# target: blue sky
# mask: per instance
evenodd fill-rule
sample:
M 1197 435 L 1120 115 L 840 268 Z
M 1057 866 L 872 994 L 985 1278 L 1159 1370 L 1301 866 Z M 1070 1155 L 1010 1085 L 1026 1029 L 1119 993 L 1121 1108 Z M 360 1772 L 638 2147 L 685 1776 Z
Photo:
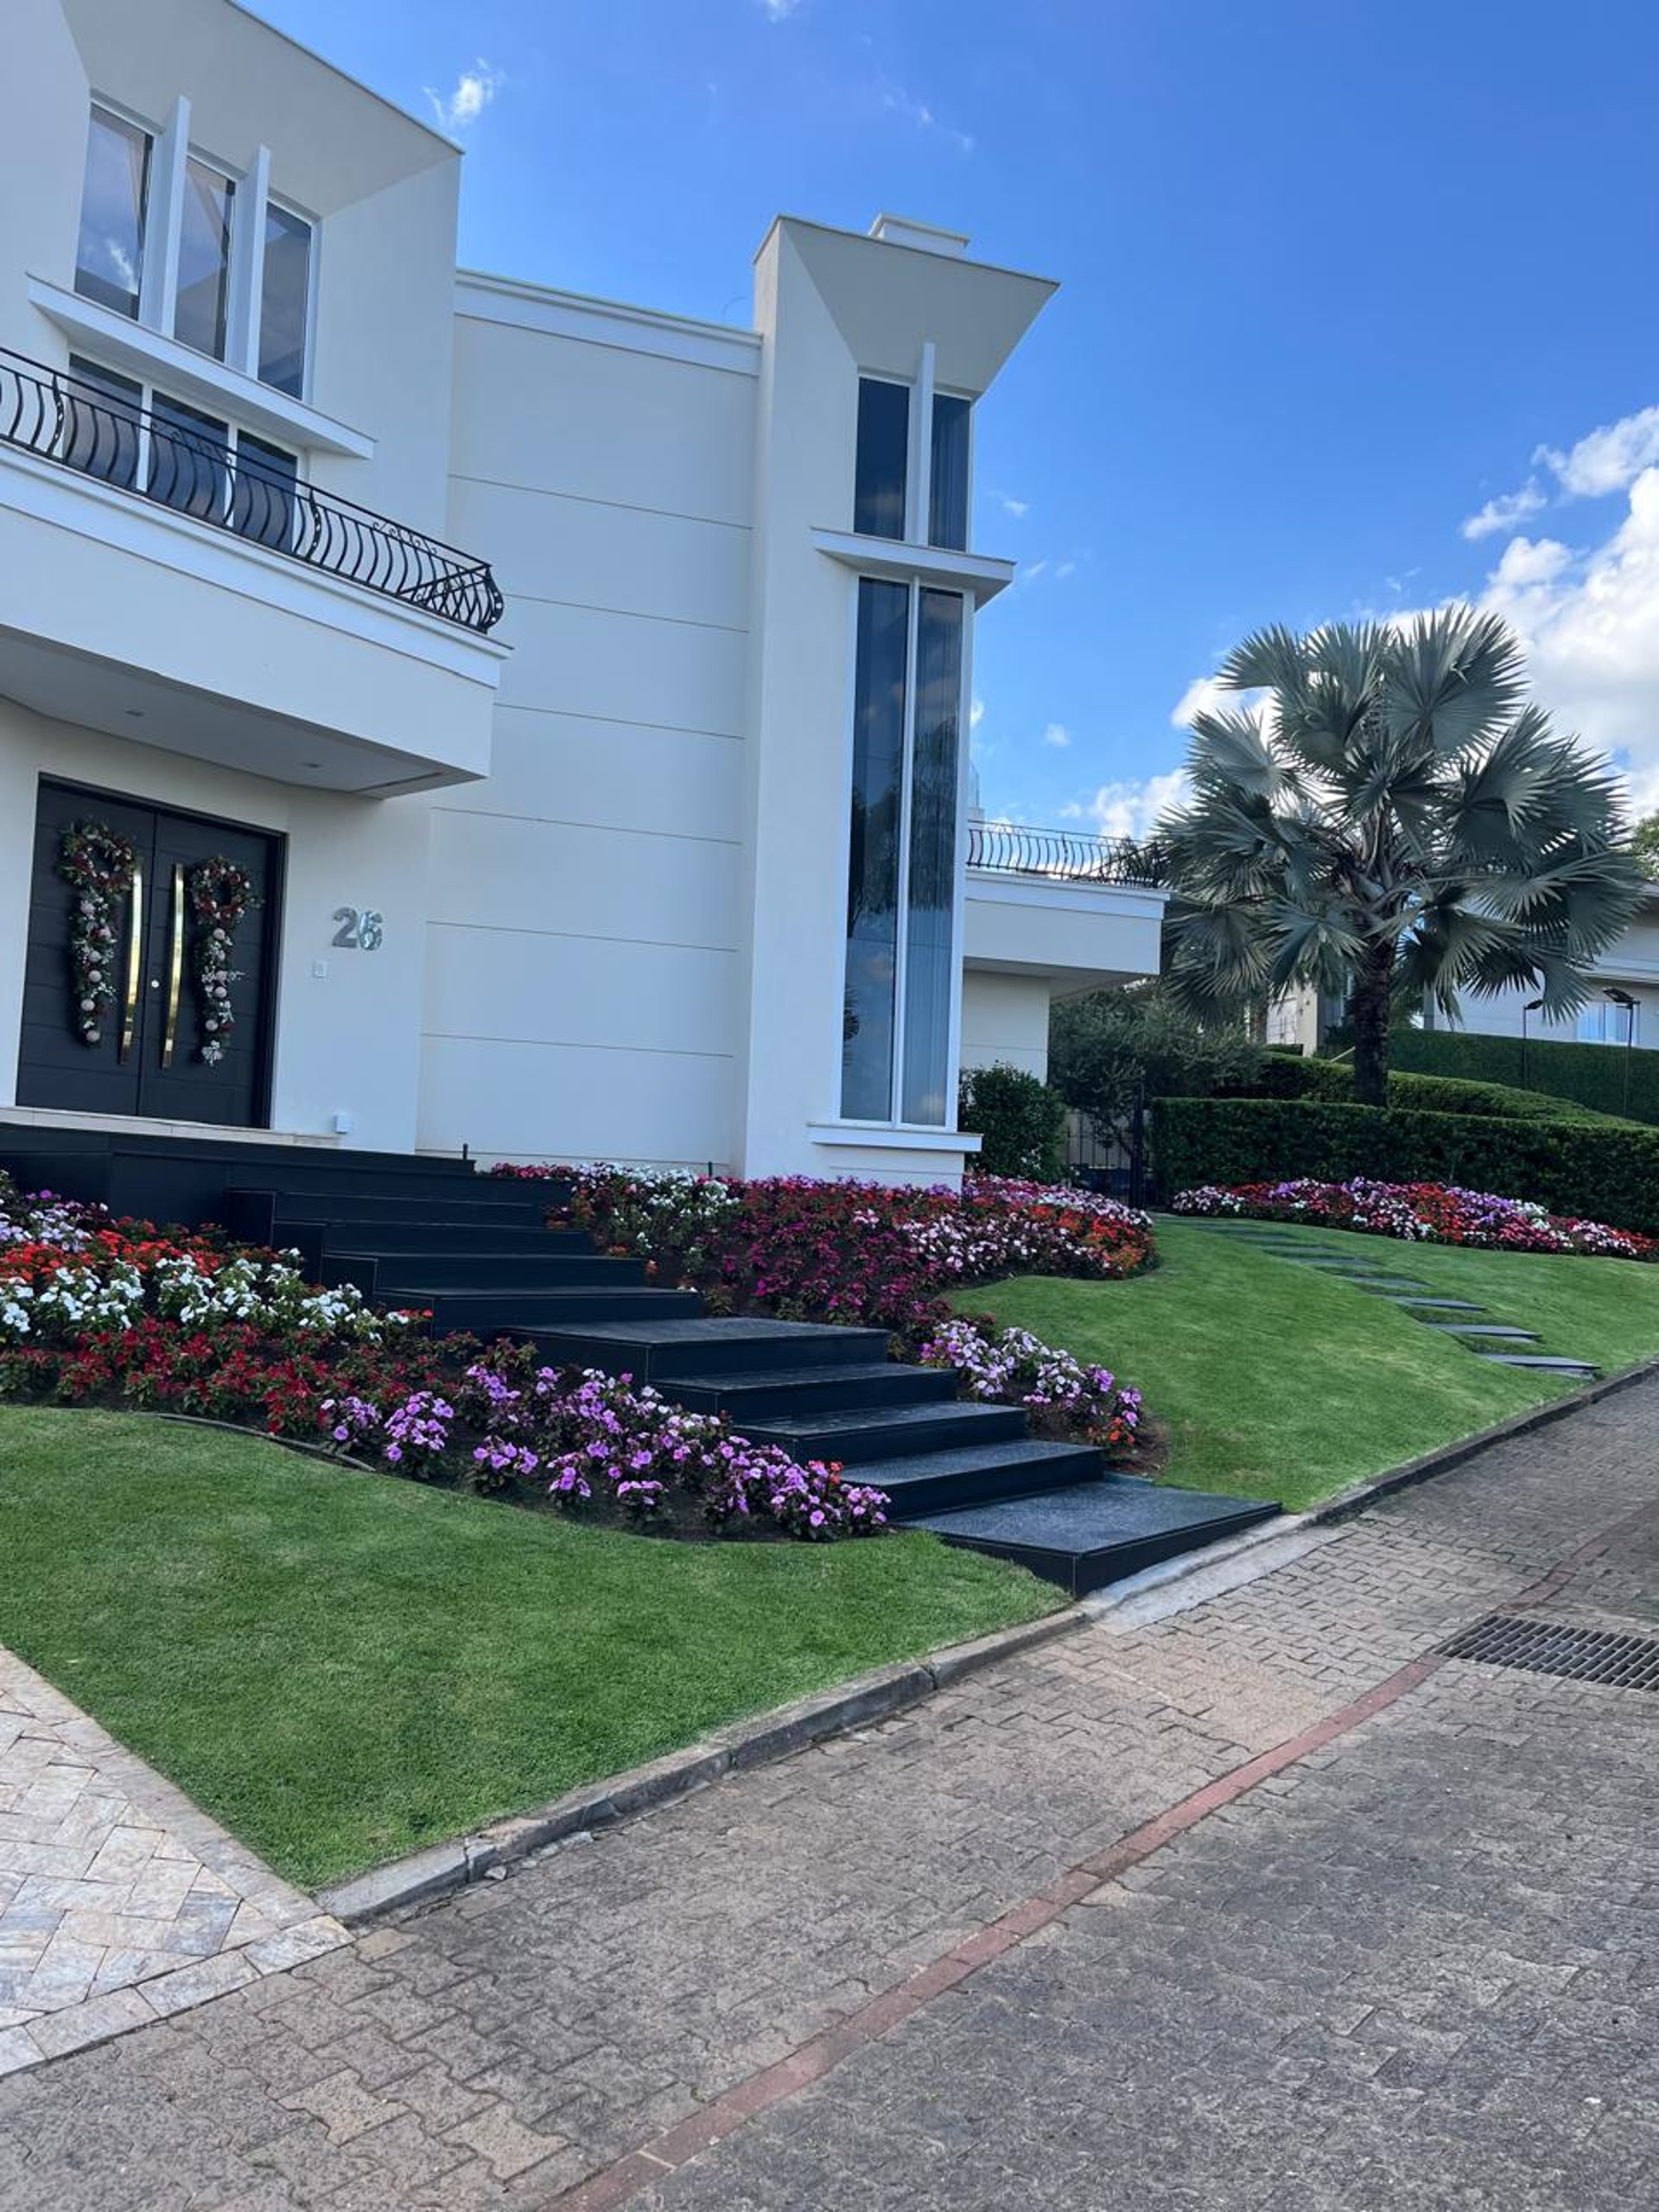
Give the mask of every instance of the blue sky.
M 977 627 L 976 741 L 986 804 L 1025 820 L 1139 827 L 1167 794 L 1184 747 L 1173 715 L 1232 642 L 1254 626 L 1482 598 L 1515 620 L 1533 652 L 1535 686 L 1567 724 L 1618 753 L 1643 803 L 1659 804 L 1659 287 L 1655 286 L 1659 9 L 1612 0 L 259 0 L 257 11 L 399 102 L 427 113 L 442 105 L 467 149 L 461 251 L 469 264 L 715 319 L 746 320 L 751 252 L 778 209 L 861 229 L 882 208 L 969 232 L 976 254 L 1058 277 L 1064 287 L 993 391 L 980 418 L 978 547 L 1029 564 Z

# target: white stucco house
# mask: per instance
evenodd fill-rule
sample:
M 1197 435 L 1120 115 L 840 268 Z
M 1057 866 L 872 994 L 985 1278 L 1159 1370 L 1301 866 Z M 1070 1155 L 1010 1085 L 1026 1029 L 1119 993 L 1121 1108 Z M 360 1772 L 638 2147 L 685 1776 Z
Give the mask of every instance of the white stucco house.
M 973 1149 L 953 1126 L 958 1065 L 1002 1058 L 1041 1071 L 1052 997 L 1156 970 L 1160 903 L 1100 848 L 969 819 L 965 715 L 976 624 L 1015 571 L 970 538 L 976 413 L 1054 285 L 973 259 L 963 237 L 884 216 L 865 235 L 779 217 L 755 255 L 753 327 L 730 328 L 455 268 L 458 148 L 226 0 L 10 0 L 7 48 L 20 98 L 0 148 L 0 1121 L 249 1132 L 364 1147 L 951 1180 Z M 213 975 L 213 923 L 229 926 L 229 1021 Z

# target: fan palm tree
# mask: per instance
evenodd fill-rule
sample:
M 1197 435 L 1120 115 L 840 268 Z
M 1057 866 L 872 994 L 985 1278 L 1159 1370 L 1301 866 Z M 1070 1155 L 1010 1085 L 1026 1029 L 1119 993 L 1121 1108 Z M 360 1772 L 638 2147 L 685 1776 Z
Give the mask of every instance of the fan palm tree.
M 1355 1096 L 1364 1103 L 1385 1103 L 1391 1011 L 1427 1000 L 1454 1016 L 1463 991 L 1486 996 L 1518 985 L 1539 995 L 1548 1014 L 1567 1014 L 1589 996 L 1588 966 L 1631 917 L 1644 874 L 1628 849 L 1618 791 L 1603 764 L 1553 731 L 1546 712 L 1526 700 L 1519 643 L 1498 618 L 1458 606 L 1399 625 L 1332 625 L 1302 636 L 1276 626 L 1248 639 L 1228 659 L 1218 679 L 1230 690 L 1265 693 L 1264 709 L 1200 713 L 1192 724 L 1190 804 L 1160 825 L 1172 891 L 1166 968 L 1173 991 L 1198 1008 L 1238 1010 L 1301 983 L 1347 996 L 1355 1036 Z

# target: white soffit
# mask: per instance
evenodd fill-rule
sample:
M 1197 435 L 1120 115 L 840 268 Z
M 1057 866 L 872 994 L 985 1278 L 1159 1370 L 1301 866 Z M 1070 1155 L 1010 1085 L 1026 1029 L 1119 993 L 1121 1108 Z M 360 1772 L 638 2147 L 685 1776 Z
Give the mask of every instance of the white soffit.
M 937 384 L 942 388 L 977 395 L 986 391 L 1057 287 L 1055 281 L 961 257 L 784 218 L 779 220 L 860 369 L 908 378 L 914 375 L 920 346 L 930 340 L 935 347 Z

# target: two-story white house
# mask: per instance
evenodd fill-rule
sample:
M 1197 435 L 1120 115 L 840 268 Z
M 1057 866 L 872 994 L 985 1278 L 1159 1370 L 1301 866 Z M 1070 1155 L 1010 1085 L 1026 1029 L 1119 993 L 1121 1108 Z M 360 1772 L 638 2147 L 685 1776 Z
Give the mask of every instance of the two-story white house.
M 376 1148 L 951 1180 L 973 1150 L 954 1125 L 959 1065 L 998 1058 L 1042 1070 L 1052 997 L 1156 970 L 1161 900 L 1103 848 L 969 820 L 965 714 L 976 623 L 1014 565 L 970 543 L 976 412 L 1054 285 L 973 259 L 963 237 L 882 217 L 867 236 L 780 217 L 757 251 L 752 327 L 708 324 L 455 269 L 459 149 L 227 0 L 11 0 L 7 41 L 20 99 L 0 145 L 0 1122 L 252 1133 Z

